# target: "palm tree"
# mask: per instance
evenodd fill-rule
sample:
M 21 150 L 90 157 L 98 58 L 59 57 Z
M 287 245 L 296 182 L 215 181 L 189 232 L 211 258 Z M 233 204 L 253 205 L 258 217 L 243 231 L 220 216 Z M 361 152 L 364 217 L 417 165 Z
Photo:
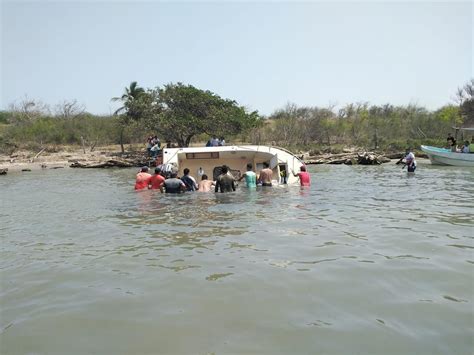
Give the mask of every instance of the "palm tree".
M 124 153 L 123 138 L 124 130 L 126 126 L 130 123 L 130 120 L 137 118 L 135 114 L 129 109 L 131 103 L 145 93 L 145 90 L 141 87 L 138 86 L 136 81 L 131 82 L 129 87 L 125 87 L 125 93 L 120 97 L 115 97 L 110 100 L 115 101 L 121 101 L 123 104 L 123 106 L 117 109 L 114 113 L 115 116 L 121 115 L 120 143 L 122 153 Z M 120 114 L 124 113 L 124 115 Z

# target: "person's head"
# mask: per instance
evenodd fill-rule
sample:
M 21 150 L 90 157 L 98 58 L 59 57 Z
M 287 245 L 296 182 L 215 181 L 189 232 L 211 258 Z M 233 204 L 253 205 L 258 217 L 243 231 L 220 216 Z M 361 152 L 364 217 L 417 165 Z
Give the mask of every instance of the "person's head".
M 306 167 L 307 166 L 303 165 L 300 167 L 300 171 L 305 172 L 306 171 Z
M 160 167 L 156 167 L 154 171 L 155 171 L 155 175 L 156 173 L 157 175 L 161 173 L 162 171 Z
M 208 178 L 209 177 L 205 174 L 202 175 L 202 180 L 207 180 Z
M 247 166 L 246 165 L 248 171 L 252 170 L 252 166 L 253 167 L 251 163 L 248 163 Z
M 141 172 L 148 172 L 149 168 L 147 166 L 143 166 L 141 169 Z
M 190 171 L 188 168 L 185 168 L 183 171 L 184 175 L 188 175 Z
M 464 142 L 465 146 L 469 146 L 469 141 L 467 140 Z
M 269 164 L 266 162 L 263 163 L 264 168 L 269 168 Z
M 222 165 L 222 174 L 227 174 L 228 172 L 228 168 L 225 164 L 223 167 Z
M 173 178 L 177 178 L 178 174 L 176 171 L 172 171 L 170 174 L 170 177 Z

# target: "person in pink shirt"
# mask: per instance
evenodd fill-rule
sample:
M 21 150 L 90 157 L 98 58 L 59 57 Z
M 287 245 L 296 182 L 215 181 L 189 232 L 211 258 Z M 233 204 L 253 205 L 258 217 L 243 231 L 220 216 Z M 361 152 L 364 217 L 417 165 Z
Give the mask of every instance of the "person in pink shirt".
M 165 179 L 161 174 L 161 168 L 157 167 L 155 169 L 155 174 L 150 177 L 149 184 L 149 189 L 160 189 L 163 184 L 165 180 Z
M 299 177 L 301 186 L 310 186 L 311 182 L 310 176 L 308 172 L 307 173 L 306 168 L 303 164 L 300 168 L 300 172 L 296 174 L 295 174 L 293 170 L 293 174 L 295 177 Z
M 138 190 L 147 189 L 149 184 L 150 184 L 151 174 L 148 173 L 148 167 L 144 166 L 145 167 L 142 167 L 140 172 L 136 175 L 135 190 Z

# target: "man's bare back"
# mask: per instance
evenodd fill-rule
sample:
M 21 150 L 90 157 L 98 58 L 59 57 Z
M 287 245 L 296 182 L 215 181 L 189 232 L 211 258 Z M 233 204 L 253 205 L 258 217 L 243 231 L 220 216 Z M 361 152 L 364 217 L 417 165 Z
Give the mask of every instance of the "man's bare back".
M 201 180 L 198 185 L 198 192 L 210 192 L 213 185 L 215 185 L 214 181 L 205 179 L 207 180 Z
M 273 171 L 269 168 L 265 168 L 260 171 L 259 180 L 265 185 L 271 185 L 272 181 Z

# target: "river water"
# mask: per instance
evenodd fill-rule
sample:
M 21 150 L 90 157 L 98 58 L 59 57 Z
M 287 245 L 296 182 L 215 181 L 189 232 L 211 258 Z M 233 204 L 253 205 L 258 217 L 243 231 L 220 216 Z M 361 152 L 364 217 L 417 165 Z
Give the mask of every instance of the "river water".
M 151 191 L 133 192 L 135 169 L 115 170 L 48 170 L 9 174 L 0 178 L 0 282 L 0 354 L 227 354 L 231 353 L 306 354 L 471 354 L 473 348 L 474 302 L 474 169 L 432 166 L 421 162 L 415 176 L 408 175 L 393 163 L 375 167 L 311 166 L 312 187 L 303 190 L 296 186 L 255 191 L 241 189 L 231 194 L 189 194 L 170 196 Z

